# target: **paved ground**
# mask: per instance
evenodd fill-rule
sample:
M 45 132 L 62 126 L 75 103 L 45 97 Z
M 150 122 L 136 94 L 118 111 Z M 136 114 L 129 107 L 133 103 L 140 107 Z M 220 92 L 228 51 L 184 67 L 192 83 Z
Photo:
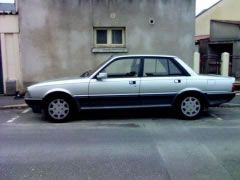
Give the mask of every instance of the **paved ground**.
M 110 114 L 109 111 L 104 111 L 86 112 L 77 117 L 75 121 L 63 124 L 53 124 L 45 122 L 42 116 L 31 113 L 30 109 L 22 110 L 0 110 L 0 179 L 6 180 L 17 179 L 105 179 L 134 179 L 138 180 L 145 179 L 160 179 L 185 180 L 189 179 L 200 180 L 204 179 L 217 180 L 240 179 L 240 108 L 211 108 L 200 120 L 194 121 L 184 121 L 175 119 L 174 112 L 166 110 L 114 111 Z
M 0 107 L 12 105 L 20 105 L 25 103 L 24 98 L 16 98 L 13 96 L 6 96 L 0 95 Z

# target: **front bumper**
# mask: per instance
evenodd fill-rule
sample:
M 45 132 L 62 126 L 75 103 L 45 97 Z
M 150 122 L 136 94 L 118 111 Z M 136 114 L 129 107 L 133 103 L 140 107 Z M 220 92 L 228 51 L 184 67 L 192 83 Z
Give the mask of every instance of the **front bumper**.
M 42 111 L 42 101 L 40 100 L 26 99 L 25 100 L 26 104 L 30 107 L 31 107 L 34 113 L 41 113 Z

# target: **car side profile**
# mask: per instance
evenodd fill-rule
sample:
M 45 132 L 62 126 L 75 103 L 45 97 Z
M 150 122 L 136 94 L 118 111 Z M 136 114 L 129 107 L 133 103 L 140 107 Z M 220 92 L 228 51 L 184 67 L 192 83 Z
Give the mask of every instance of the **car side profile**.
M 63 122 L 69 120 L 74 113 L 84 110 L 100 109 L 138 108 L 169 107 L 176 109 L 180 118 L 185 119 L 197 119 L 205 108 L 213 106 L 217 106 L 223 103 L 230 101 L 235 95 L 233 90 L 235 78 L 212 75 L 198 75 L 187 65 L 177 57 L 173 56 L 157 55 L 126 55 L 124 56 L 117 56 L 111 58 L 101 65 L 96 70 L 84 72 L 80 77 L 71 78 L 67 78 L 51 81 L 39 83 L 28 87 L 25 97 L 26 103 L 32 108 L 34 113 L 40 113 L 44 111 L 48 119 L 53 122 Z

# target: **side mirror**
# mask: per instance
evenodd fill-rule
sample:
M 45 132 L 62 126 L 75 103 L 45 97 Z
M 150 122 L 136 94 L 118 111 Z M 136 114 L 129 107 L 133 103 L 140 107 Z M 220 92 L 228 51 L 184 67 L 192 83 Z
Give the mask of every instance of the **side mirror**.
M 97 75 L 97 80 L 102 80 L 107 78 L 108 76 L 106 72 L 102 72 Z

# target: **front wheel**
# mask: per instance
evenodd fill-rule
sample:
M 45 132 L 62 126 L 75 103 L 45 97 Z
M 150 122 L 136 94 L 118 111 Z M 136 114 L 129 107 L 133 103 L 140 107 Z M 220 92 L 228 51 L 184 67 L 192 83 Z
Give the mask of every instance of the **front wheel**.
M 181 117 L 181 118 L 190 120 L 197 119 L 200 115 L 203 109 L 203 104 L 200 98 L 196 96 L 190 95 L 189 96 L 185 96 L 182 98 L 180 100 L 178 104 L 178 110 Z
M 53 97 L 48 99 L 45 105 L 44 111 L 46 116 L 49 121 L 54 122 L 59 122 L 57 123 L 65 122 L 71 118 L 73 113 L 73 107 L 71 102 L 68 98 L 62 97 Z

